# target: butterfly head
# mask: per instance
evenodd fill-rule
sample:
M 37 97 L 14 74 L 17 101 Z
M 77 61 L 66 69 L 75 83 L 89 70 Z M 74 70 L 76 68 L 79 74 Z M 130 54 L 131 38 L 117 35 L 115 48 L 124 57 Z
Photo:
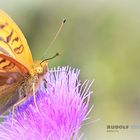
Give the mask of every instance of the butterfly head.
M 43 72 L 43 67 L 39 66 L 38 65 L 35 69 L 35 73 L 38 74 L 42 74 Z
M 56 53 L 55 55 L 49 58 L 43 60 L 36 66 L 35 66 L 34 70 L 35 72 L 34 73 L 38 75 L 42 75 L 46 73 L 48 70 L 48 60 L 52 59 L 59 55 L 59 53 Z
M 46 60 L 45 62 L 38 64 L 40 65 L 35 66 L 34 71 L 36 75 L 42 75 L 46 73 L 48 69 L 48 62 Z

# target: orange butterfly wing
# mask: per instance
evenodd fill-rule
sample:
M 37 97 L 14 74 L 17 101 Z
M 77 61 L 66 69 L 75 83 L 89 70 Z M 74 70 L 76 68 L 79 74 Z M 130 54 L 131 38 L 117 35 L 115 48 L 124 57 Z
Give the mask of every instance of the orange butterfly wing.
M 17 102 L 19 98 L 19 93 L 15 90 L 18 88 L 20 81 L 22 81 L 24 77 L 25 76 L 32 75 L 33 69 L 33 61 L 31 53 L 25 38 L 20 30 L 13 20 L 4 12 L 0 10 L 0 114 L 4 112 L 6 110 L 12 105 L 16 102 Z
M 0 54 L 0 72 L 18 72 L 24 75 L 25 74 L 29 74 L 29 72 L 27 68 L 23 65 L 11 57 L 8 56 L 4 54 Z
M 28 72 L 31 74 L 33 73 L 33 61 L 31 53 L 25 38 L 24 36 L 17 25 L 15 23 L 6 13 L 0 10 L 0 71 L 4 71 L 21 72 L 24 74 Z

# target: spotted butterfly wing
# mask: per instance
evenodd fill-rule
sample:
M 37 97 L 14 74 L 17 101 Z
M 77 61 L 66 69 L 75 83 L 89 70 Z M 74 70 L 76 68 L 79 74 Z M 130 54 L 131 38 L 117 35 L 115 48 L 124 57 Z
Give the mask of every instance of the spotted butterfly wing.
M 26 67 L 30 73 L 32 73 L 33 61 L 31 53 L 25 38 L 24 36 L 17 25 L 15 23 L 7 14 L 2 11 L 0 11 L 0 54 L 3 54 L 8 56 L 12 58 L 16 61 L 17 61 Z M 0 57 L 0 63 L 1 61 L 0 66 L 3 62 L 4 63 L 1 55 Z M 8 71 L 6 70 L 8 69 L 2 69 L 4 70 Z M 10 70 L 10 69 L 8 70 L 9 72 Z
M 0 11 L 0 113 L 8 107 L 13 101 L 10 101 L 11 98 L 13 100 L 15 95 L 15 91 L 19 85 L 18 84 L 22 79 L 28 75 L 32 75 L 33 73 L 33 61 L 31 53 L 25 38 L 24 36 L 17 25 L 15 23 L 6 13 L 1 10 Z M 6 105 L 7 103 L 7 107 Z

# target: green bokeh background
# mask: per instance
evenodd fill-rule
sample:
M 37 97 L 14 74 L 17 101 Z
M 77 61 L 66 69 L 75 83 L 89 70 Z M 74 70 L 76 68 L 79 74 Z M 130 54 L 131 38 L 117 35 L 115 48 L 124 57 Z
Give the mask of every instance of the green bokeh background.
M 81 69 L 81 80 L 89 79 L 91 80 L 95 79 L 95 81 L 92 88 L 94 92 L 90 103 L 95 105 L 94 108 L 90 114 L 90 119 L 83 125 L 82 130 L 85 134 L 86 140 L 131 140 L 140 138 L 140 129 L 121 130 L 117 132 L 108 133 L 106 128 L 107 124 L 115 124 L 140 125 L 140 73 L 140 1 L 136 0 L 120 0 L 116 1 L 106 0 L 73 0 L 69 1 L 61 0 L 26 0 L 22 1 L 16 0 L 0 0 L 0 8 L 7 12 L 16 22 L 22 30 L 28 41 L 34 60 L 39 60 L 54 36 L 60 25 L 63 18 L 66 17 L 67 21 L 60 35 L 57 39 L 53 46 L 46 55 L 47 58 L 53 55 L 58 51 L 61 55 L 55 59 L 49 61 L 49 67 L 70 65 L 70 66 Z

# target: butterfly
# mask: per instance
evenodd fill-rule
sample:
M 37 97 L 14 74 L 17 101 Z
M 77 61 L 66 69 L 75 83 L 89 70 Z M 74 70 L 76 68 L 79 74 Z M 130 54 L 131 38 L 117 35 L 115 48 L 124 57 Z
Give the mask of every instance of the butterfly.
M 24 36 L 19 28 L 16 24 L 4 11 L 0 10 L 0 114 L 4 113 L 7 109 L 14 105 L 16 106 L 23 101 L 28 97 L 28 94 L 35 94 L 35 90 L 38 84 L 43 77 L 44 73 L 46 73 L 48 69 L 48 61 L 44 60 L 40 62 L 36 65 L 33 61 L 32 55 L 26 40 Z

